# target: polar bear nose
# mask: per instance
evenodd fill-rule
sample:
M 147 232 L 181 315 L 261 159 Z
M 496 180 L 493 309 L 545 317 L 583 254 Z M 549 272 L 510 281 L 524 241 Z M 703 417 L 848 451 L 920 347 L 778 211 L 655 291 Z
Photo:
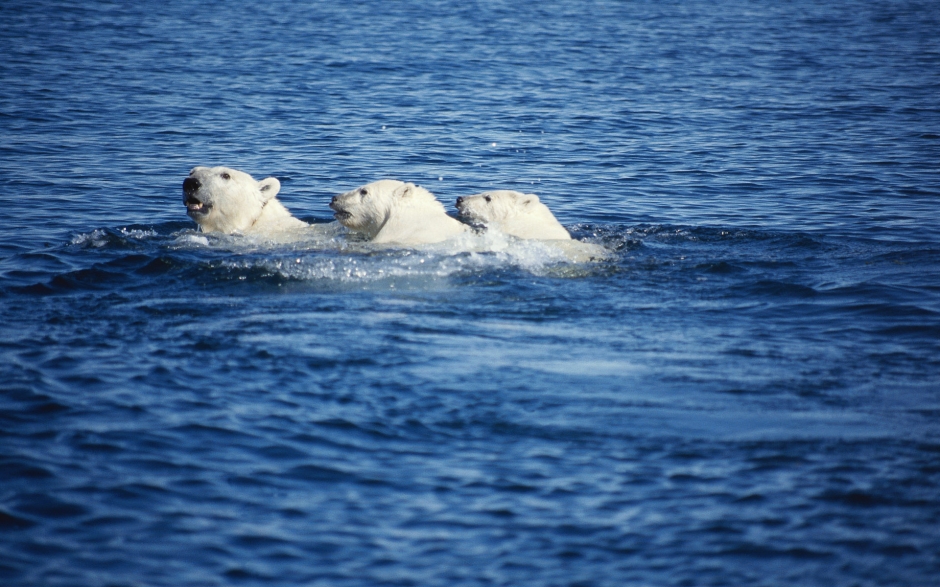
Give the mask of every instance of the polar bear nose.
M 462 197 L 458 197 L 456 200 L 456 205 L 459 206 L 461 205 L 464 200 L 464 198 Z
M 183 182 L 183 191 L 186 196 L 193 195 L 202 186 L 198 179 L 191 177 L 187 177 Z

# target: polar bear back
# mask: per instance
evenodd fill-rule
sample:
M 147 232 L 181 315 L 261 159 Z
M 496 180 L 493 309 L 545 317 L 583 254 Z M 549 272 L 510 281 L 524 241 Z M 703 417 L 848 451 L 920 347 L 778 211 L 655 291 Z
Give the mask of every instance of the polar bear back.
M 571 236 L 550 211 L 535 194 L 526 194 L 511 190 L 496 190 L 475 195 L 458 198 L 457 207 L 462 216 L 472 221 L 496 228 L 504 233 L 525 239 L 570 240 Z
M 330 205 L 335 212 L 335 219 L 351 230 L 363 234 L 374 243 L 382 243 L 411 245 L 437 243 L 466 232 L 469 228 L 447 215 L 443 206 L 428 190 L 416 185 L 395 180 L 380 180 L 357 188 L 333 198 Z

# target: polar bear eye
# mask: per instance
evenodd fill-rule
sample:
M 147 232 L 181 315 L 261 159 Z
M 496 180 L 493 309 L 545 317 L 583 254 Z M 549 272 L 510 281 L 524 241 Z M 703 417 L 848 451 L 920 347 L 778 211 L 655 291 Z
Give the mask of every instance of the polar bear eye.
M 488 195 L 484 197 L 485 201 L 489 203 L 492 199 L 491 196 Z
M 231 178 L 230 174 L 223 172 L 221 175 L 222 178 L 226 180 L 232 179 Z
M 364 196 L 368 195 L 368 193 L 367 189 L 361 189 L 359 193 L 360 193 L 360 195 Z

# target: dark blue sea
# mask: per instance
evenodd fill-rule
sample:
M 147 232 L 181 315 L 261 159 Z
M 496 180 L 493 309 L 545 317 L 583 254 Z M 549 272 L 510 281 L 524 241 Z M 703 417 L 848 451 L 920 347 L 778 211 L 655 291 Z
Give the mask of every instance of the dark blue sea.
M 3 0 L 0 9 L 0 580 L 3 586 L 673 586 L 930 587 L 940 583 L 940 4 L 932 1 L 639 1 L 69 2 Z M 196 165 L 224 165 L 281 181 L 280 201 L 308 223 L 332 223 L 331 196 L 384 177 L 414 182 L 430 189 L 453 214 L 455 197 L 498 188 L 537 193 L 576 238 L 608 248 L 609 259 L 573 264 L 529 242 L 486 251 L 348 246 L 346 237 L 287 243 L 200 233 L 183 206 L 181 182 Z

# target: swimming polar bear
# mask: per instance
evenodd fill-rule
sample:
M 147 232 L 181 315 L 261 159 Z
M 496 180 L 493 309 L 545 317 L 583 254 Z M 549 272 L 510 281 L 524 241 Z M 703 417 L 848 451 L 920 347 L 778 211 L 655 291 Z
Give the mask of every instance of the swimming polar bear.
M 569 232 L 561 225 L 549 209 L 542 203 L 536 195 L 509 190 L 496 190 L 475 195 L 461 197 L 456 200 L 456 206 L 462 217 L 473 223 L 479 223 L 503 233 L 520 239 L 544 241 L 554 248 L 561 250 L 570 261 L 582 263 L 601 260 L 609 257 L 609 251 L 601 246 L 572 239 Z
M 199 226 L 203 232 L 211 232 L 251 234 L 271 234 L 309 226 L 295 217 L 275 198 L 280 189 L 280 182 L 272 176 L 258 182 L 245 172 L 221 166 L 212 168 L 194 167 L 183 183 L 183 199 L 188 214 Z
M 524 239 L 571 240 L 569 232 L 561 225 L 549 209 L 539 200 L 538 196 L 510 190 L 496 190 L 470 196 L 459 197 L 456 201 L 456 206 L 461 215 L 471 221 L 494 227 L 504 233 Z
M 330 206 L 335 212 L 334 217 L 347 228 L 363 234 L 375 243 L 404 244 L 408 245 L 438 243 L 469 231 L 469 227 L 447 215 L 443 206 L 428 190 L 414 184 L 393 180 L 380 180 L 336 196 L 331 201 Z

